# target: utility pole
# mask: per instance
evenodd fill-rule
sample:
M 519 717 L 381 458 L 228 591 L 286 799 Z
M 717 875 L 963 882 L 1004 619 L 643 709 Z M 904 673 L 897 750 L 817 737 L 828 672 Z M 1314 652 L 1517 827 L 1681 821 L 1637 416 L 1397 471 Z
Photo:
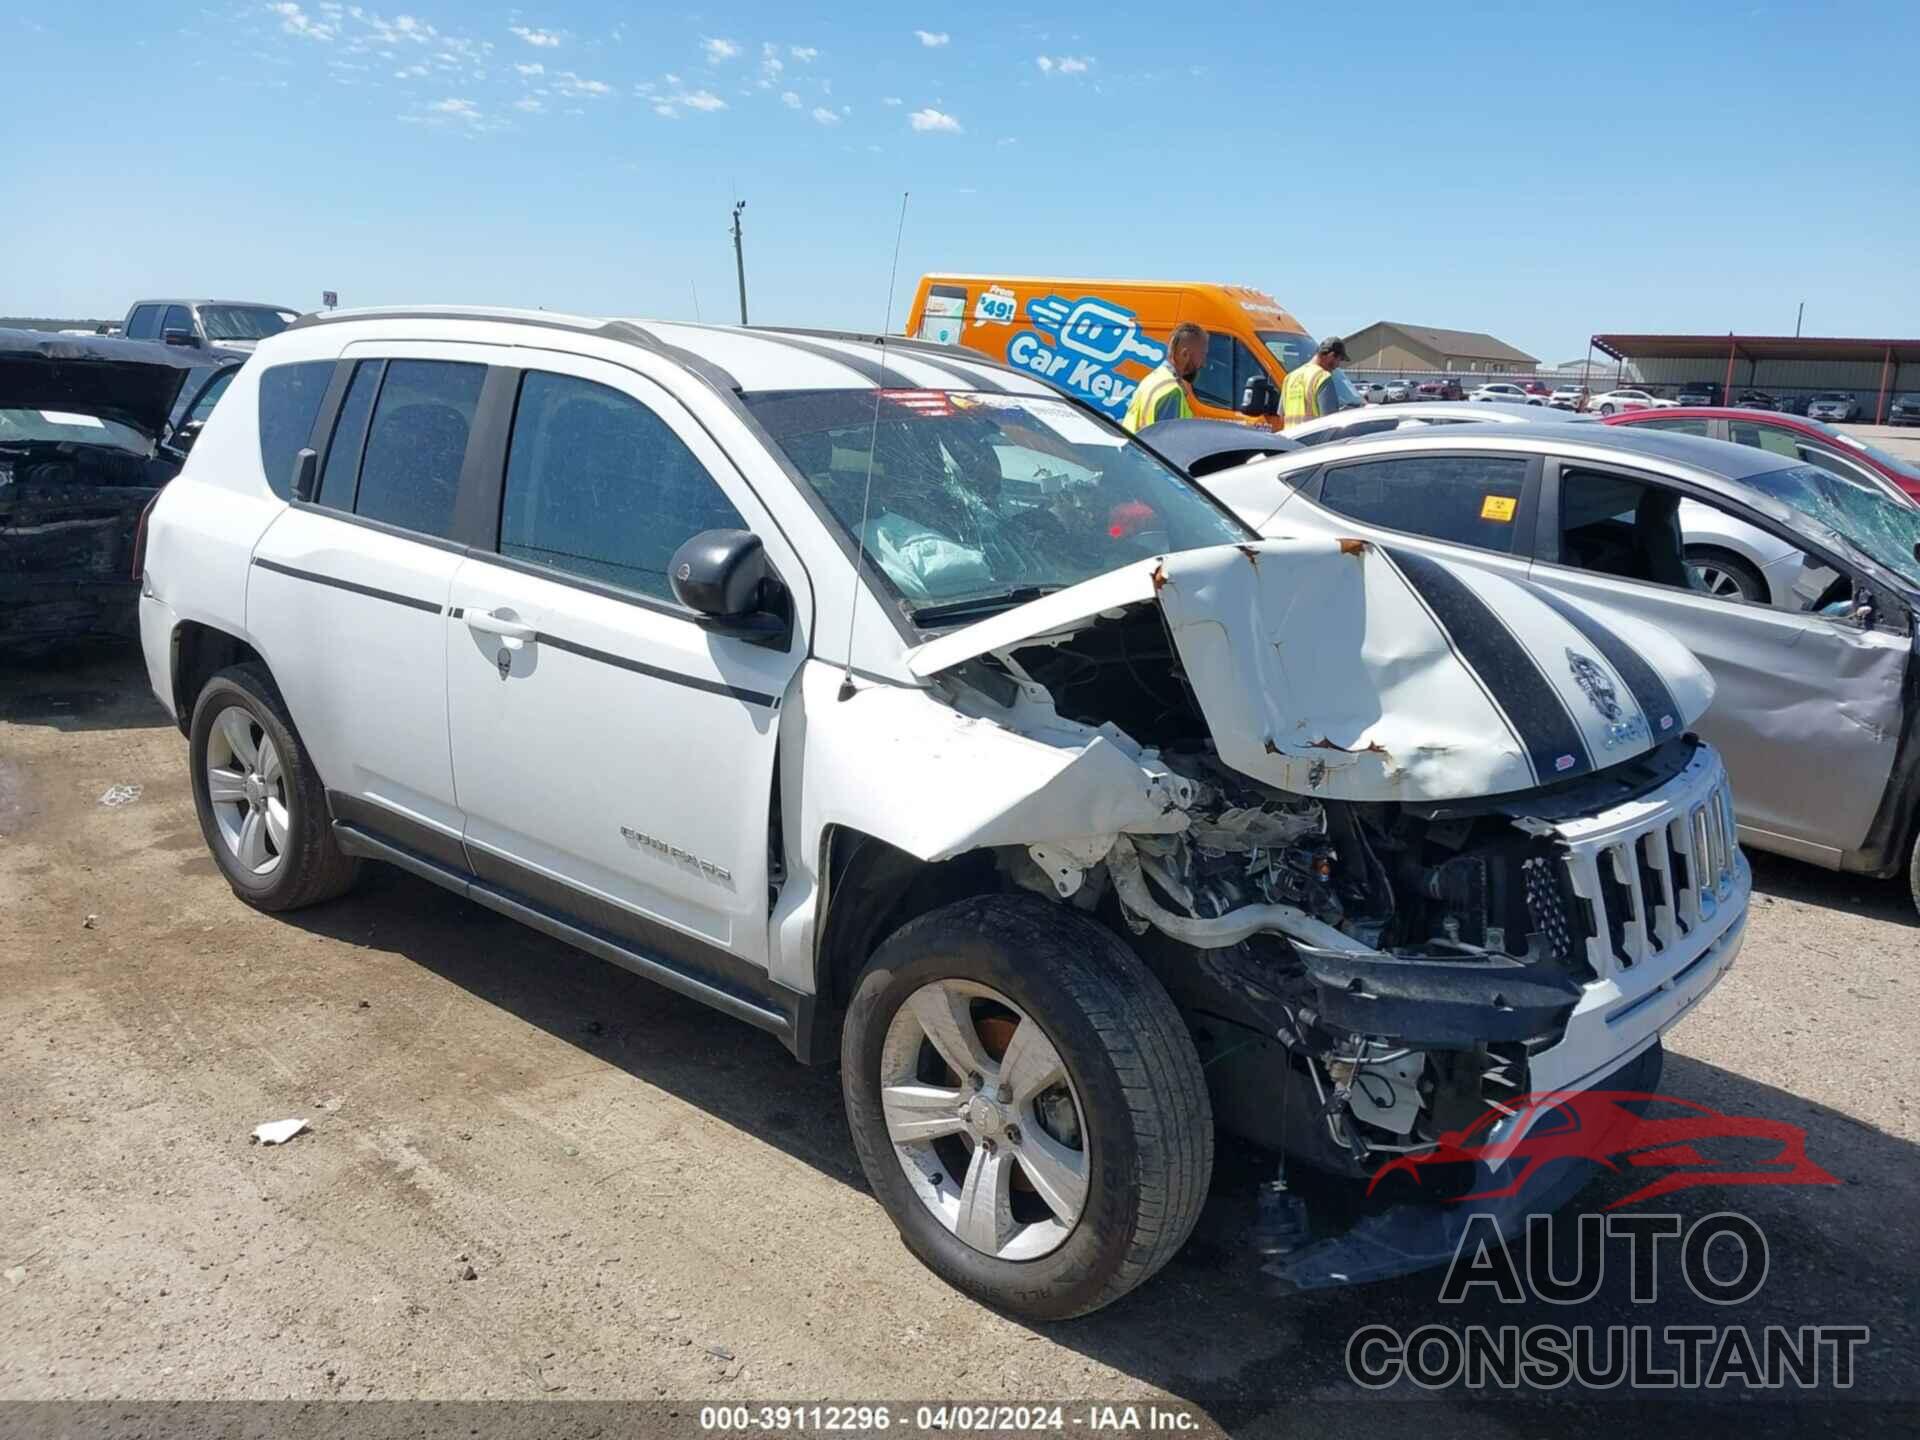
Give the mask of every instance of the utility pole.
M 732 234 L 735 251 L 739 294 L 740 314 L 740 323 L 744 328 L 748 323 L 748 318 L 742 241 L 741 214 L 747 202 L 742 200 L 735 203 L 732 213 Z
M 1805 301 L 1803 299 L 1799 304 L 1796 320 L 1796 324 L 1795 335 L 1797 339 L 1801 336 L 1801 324 L 1804 314 Z

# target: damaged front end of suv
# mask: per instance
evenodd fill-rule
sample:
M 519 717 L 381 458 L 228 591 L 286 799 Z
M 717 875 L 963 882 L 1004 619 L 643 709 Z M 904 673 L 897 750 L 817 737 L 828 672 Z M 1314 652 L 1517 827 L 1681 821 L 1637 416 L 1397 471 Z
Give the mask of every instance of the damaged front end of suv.
M 1731 965 L 1743 937 L 1749 885 L 1721 760 L 1687 731 L 1712 698 L 1710 677 L 1675 640 L 1625 617 L 1573 611 L 1516 582 L 1412 552 L 1313 538 L 1193 550 L 1130 566 L 923 644 L 910 662 L 960 716 L 1056 749 L 1058 771 L 1011 808 L 1032 838 L 1020 845 L 998 824 L 938 848 L 990 845 L 1010 881 L 1120 925 L 1181 1008 L 1200 1048 L 1219 1125 L 1322 1171 L 1362 1182 L 1497 1112 L 1491 1153 L 1532 1121 L 1509 1104 L 1520 1096 L 1622 1083 L 1650 1086 L 1661 1034 Z M 1369 1214 L 1345 1234 L 1289 1249 L 1269 1269 L 1303 1287 L 1413 1270 L 1449 1256 L 1467 1210 L 1418 1202 Z M 1493 1207 L 1503 1227 L 1566 1198 L 1534 1191 Z

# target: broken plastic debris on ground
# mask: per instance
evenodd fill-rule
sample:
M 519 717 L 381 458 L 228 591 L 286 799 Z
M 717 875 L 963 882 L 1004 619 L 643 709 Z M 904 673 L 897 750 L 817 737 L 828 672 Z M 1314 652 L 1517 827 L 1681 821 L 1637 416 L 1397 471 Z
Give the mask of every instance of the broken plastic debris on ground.
M 264 1123 L 255 1127 L 251 1134 L 252 1141 L 267 1145 L 278 1145 L 284 1143 L 308 1128 L 308 1122 L 304 1117 Z
M 138 799 L 143 791 L 139 784 L 117 783 L 108 788 L 100 797 L 98 805 L 108 808 L 115 808 L 132 802 Z

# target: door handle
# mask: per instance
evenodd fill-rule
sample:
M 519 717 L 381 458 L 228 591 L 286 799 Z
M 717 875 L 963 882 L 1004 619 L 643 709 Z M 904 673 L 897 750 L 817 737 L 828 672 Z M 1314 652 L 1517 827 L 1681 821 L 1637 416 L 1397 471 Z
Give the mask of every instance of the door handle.
M 468 610 L 465 617 L 469 628 L 484 633 L 495 635 L 506 641 L 517 643 L 531 641 L 537 637 L 538 631 L 535 625 L 507 618 L 499 614 L 475 610 Z

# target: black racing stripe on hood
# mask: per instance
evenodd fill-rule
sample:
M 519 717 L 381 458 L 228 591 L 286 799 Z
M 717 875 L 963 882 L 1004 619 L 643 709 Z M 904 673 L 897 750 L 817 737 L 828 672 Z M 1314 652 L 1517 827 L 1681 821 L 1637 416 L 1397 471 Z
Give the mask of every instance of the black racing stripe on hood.
M 1386 548 L 1385 553 L 1432 613 L 1463 661 L 1474 671 L 1508 717 L 1542 783 L 1590 773 L 1595 768 L 1582 731 L 1556 688 L 1494 610 L 1443 564 L 1415 552 Z
M 1599 620 L 1555 593 L 1541 587 L 1529 587 L 1537 596 L 1583 634 L 1623 679 L 1650 726 L 1652 744 L 1680 733 L 1682 714 L 1666 681 L 1645 658 Z

